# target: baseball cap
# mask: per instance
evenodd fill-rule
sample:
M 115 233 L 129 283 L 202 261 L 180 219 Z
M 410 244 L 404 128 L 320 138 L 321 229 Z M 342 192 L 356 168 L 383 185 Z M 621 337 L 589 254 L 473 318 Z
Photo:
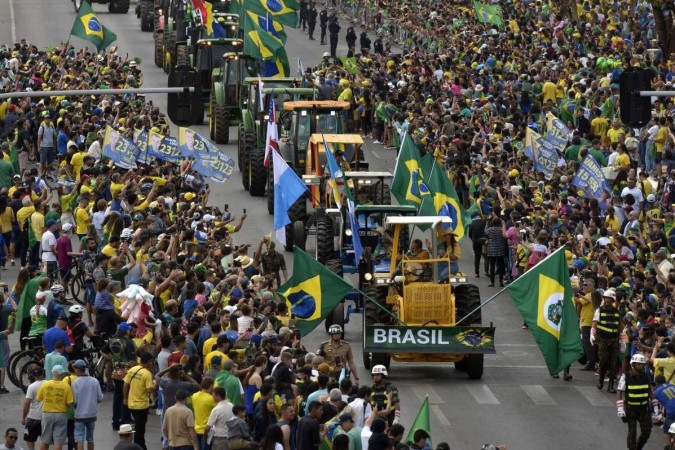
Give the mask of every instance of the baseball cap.
M 342 414 L 339 418 L 339 423 L 341 424 L 345 422 L 355 422 L 350 414 Z
M 69 223 L 64 223 L 62 226 L 62 230 L 65 232 L 67 232 L 71 230 L 73 226 Z
M 82 369 L 86 369 L 87 367 L 87 365 L 85 361 L 81 359 L 77 359 L 73 364 L 74 369 L 75 368 Z
M 119 324 L 117 328 L 118 332 L 128 332 L 132 329 L 131 325 L 125 322 L 123 322 Z
M 52 374 L 64 374 L 69 372 L 61 365 L 57 365 L 52 368 Z
M 48 228 L 58 223 L 58 221 L 54 219 L 48 219 L 46 223 L 46 227 Z

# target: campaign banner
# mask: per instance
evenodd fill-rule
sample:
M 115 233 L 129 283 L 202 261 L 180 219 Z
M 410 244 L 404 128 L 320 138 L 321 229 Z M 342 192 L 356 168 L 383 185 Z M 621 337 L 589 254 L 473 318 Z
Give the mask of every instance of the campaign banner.
M 533 160 L 535 170 L 545 174 L 546 179 L 551 179 L 554 171 L 558 163 L 559 157 L 555 147 L 548 140 L 529 128 L 528 127 L 526 134 L 526 155 Z
M 139 152 L 139 150 L 133 142 L 133 141 L 120 133 L 109 126 L 107 126 L 103 144 L 102 154 L 111 160 L 117 166 L 126 169 L 136 169 L 136 158 Z
M 203 137 L 190 128 L 179 127 L 178 143 L 183 157 L 196 159 L 200 157 L 205 153 L 218 152 L 218 149 L 208 140 Z
M 137 134 L 135 129 L 134 133 L 134 137 L 136 145 L 139 151 L 136 157 L 136 162 L 147 164 L 148 160 L 147 152 L 148 134 L 146 131 L 140 131 L 139 129 Z
M 147 145 L 147 158 L 156 158 L 167 161 L 177 165 L 181 163 L 183 159 L 178 143 L 178 140 L 174 137 L 160 134 L 151 130 L 148 134 Z
M 211 173 L 209 178 L 217 182 L 223 182 L 230 178 L 234 170 L 235 163 L 232 159 L 219 151 L 210 154 L 210 163 Z
M 556 148 L 562 151 L 565 147 L 568 141 L 571 136 L 571 132 L 564 122 L 549 112 L 547 115 L 547 140 Z
M 591 155 L 587 155 L 582 162 L 577 171 L 572 181 L 572 185 L 584 191 L 587 198 L 594 198 L 601 199 L 605 192 L 610 192 L 605 176 L 599 163 Z
M 196 158 L 194 160 L 192 164 L 191 169 L 197 172 L 205 178 L 211 178 L 213 174 L 213 170 L 211 166 L 212 160 L 217 158 L 215 151 L 213 154 L 204 152 L 206 153 L 201 154 Z

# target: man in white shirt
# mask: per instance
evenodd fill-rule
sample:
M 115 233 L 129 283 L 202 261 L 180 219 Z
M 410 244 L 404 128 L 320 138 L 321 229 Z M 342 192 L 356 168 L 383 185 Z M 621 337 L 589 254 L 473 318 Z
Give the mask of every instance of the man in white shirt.
M 372 411 L 372 407 L 370 403 L 370 396 L 373 390 L 368 386 L 360 386 L 357 394 L 357 398 L 348 404 L 353 409 L 353 416 L 356 427 L 363 428 L 365 423 L 365 418 L 369 416 Z
M 44 381 L 44 370 L 39 366 L 35 366 L 32 370 L 31 374 L 36 380 L 28 386 L 23 405 L 22 424 L 25 428 L 24 435 L 24 440 L 29 450 L 33 450 L 36 442 L 41 433 L 42 401 L 37 400 L 37 394 L 40 387 Z
M 213 391 L 213 396 L 217 403 L 215 407 L 211 410 L 205 429 L 205 435 L 207 435 L 207 442 L 211 444 L 211 450 L 227 450 L 228 430 L 226 423 L 228 420 L 234 417 L 232 404 L 226 400 L 226 395 L 225 390 L 221 387 L 215 387 Z
M 634 198 L 635 202 L 632 207 L 637 210 L 641 209 L 644 199 L 642 192 L 636 185 L 636 180 L 634 176 L 627 179 L 627 186 L 623 189 L 621 193 L 621 197 L 624 198 L 630 193 Z
M 44 266 L 46 266 L 46 270 L 48 275 L 51 279 L 55 279 L 58 275 L 57 252 L 56 248 L 57 242 L 55 234 L 59 226 L 59 221 L 51 219 L 46 222 L 46 230 L 43 234 L 41 239 L 42 261 Z

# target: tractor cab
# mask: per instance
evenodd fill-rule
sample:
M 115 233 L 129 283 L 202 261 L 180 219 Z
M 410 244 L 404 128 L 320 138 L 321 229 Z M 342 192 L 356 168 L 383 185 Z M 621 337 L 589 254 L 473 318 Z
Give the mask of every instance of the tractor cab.
M 194 59 L 194 67 L 198 70 L 202 88 L 203 103 L 206 104 L 209 102 L 211 86 L 215 68 L 220 68 L 225 54 L 238 53 L 243 49 L 243 41 L 240 39 L 201 39 L 197 41 L 196 52 Z
M 225 34 L 225 38 L 230 39 L 238 38 L 242 38 L 241 33 L 239 19 L 239 15 L 237 14 L 222 12 L 213 12 L 214 21 L 218 23 L 222 28 Z
M 316 133 L 331 134 L 341 134 L 344 129 L 341 112 L 349 109 L 351 105 L 347 102 L 335 101 L 293 101 L 284 103 L 284 111 L 289 112 L 280 130 L 280 137 L 286 141 L 280 146 L 280 151 L 285 160 L 290 161 L 297 173 L 303 174 L 306 164 L 306 154 L 311 136 Z

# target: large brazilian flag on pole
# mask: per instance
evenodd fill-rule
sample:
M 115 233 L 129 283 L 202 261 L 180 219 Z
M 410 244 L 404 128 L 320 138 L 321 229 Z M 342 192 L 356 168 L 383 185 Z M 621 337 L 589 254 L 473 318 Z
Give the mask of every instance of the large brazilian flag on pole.
M 70 34 L 91 42 L 96 46 L 98 52 L 104 49 L 117 39 L 117 35 L 102 25 L 92 8 L 89 2 L 83 0 Z

